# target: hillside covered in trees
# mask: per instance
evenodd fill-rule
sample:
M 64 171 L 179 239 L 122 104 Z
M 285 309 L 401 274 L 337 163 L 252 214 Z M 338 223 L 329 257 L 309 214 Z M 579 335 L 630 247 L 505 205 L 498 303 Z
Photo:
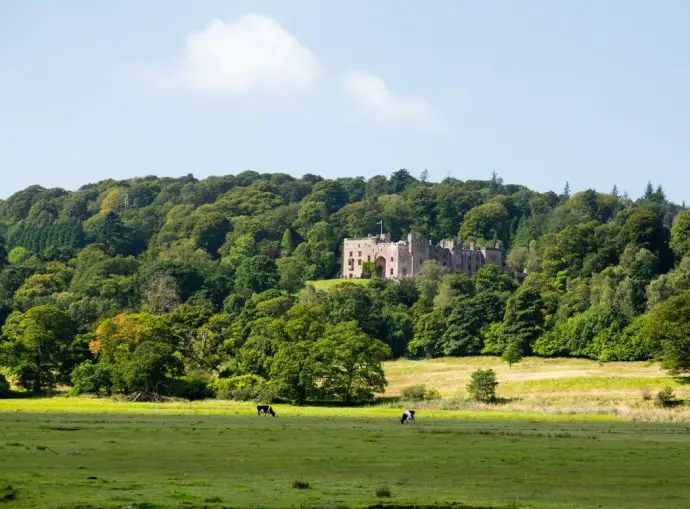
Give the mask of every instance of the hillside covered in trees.
M 314 400 L 363 401 L 386 387 L 381 361 L 394 356 L 426 357 L 496 354 L 513 363 L 525 355 L 587 357 L 604 361 L 661 358 L 669 369 L 682 372 L 690 364 L 690 212 L 666 200 L 662 189 L 650 186 L 640 199 L 589 190 L 575 194 L 538 193 L 518 185 L 506 185 L 495 175 L 488 181 L 462 181 L 450 178 L 434 184 L 400 169 L 389 177 L 325 179 L 311 174 L 298 179 L 284 174 L 244 173 L 207 179 L 150 177 L 86 185 L 77 192 L 31 187 L 0 203 L 0 372 L 29 390 L 39 391 L 70 383 L 75 392 L 152 392 L 192 397 L 279 398 L 301 403 Z M 342 239 L 377 232 L 380 219 L 394 239 L 413 231 L 434 240 L 455 237 L 480 243 L 501 240 L 511 271 L 487 265 L 472 277 L 448 273 L 437 263 L 427 262 L 419 278 L 397 282 L 373 279 L 368 285 L 345 283 L 328 292 L 317 292 L 307 281 L 339 276 Z

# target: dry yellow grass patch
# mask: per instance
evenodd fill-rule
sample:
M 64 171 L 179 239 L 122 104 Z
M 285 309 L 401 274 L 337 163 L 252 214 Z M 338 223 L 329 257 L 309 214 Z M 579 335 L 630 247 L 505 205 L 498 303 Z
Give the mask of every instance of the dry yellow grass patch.
M 472 372 L 480 368 L 491 368 L 496 372 L 500 384 L 498 389 L 523 382 L 589 378 L 608 379 L 632 378 L 639 379 L 649 379 L 652 386 L 659 380 L 668 378 L 657 363 L 635 362 L 618 362 L 604 363 L 583 359 L 549 359 L 530 357 L 510 367 L 499 358 L 486 356 L 487 357 L 468 357 L 435 359 L 416 361 L 404 359 L 387 362 L 384 367 L 389 385 L 385 393 L 396 397 L 405 387 L 416 384 L 423 384 L 438 389 L 444 397 L 451 397 L 463 392 Z M 547 389 L 548 384 L 541 384 L 540 392 Z M 639 389 L 639 383 L 632 384 L 631 389 Z M 567 390 L 578 389 L 567 384 Z M 557 383 L 555 385 L 556 392 L 560 392 Z M 617 389 L 624 388 L 618 385 Z
M 471 411 L 491 411 L 515 413 L 570 414 L 598 414 L 617 416 L 630 420 L 690 422 L 690 405 L 681 405 L 673 409 L 656 408 L 653 397 L 662 387 L 671 386 L 679 399 L 690 400 L 690 385 L 667 375 L 657 363 L 635 362 L 620 362 L 604 363 L 583 359 L 558 359 L 528 358 L 510 367 L 498 357 L 466 357 L 413 361 L 404 359 L 385 363 L 385 371 L 389 384 L 385 395 L 398 397 L 406 386 L 422 384 L 440 391 L 443 400 L 414 404 L 420 408 L 438 408 Z M 496 372 L 499 384 L 497 393 L 502 403 L 489 405 L 469 401 L 465 389 L 472 372 L 480 368 L 491 368 Z

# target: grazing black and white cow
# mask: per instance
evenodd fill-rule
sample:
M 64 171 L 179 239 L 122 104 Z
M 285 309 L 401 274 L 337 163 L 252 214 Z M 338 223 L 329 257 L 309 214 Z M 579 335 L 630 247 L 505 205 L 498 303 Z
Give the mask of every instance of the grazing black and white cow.
M 262 414 L 266 415 L 269 414 L 273 416 L 274 417 L 276 417 L 276 414 L 271 407 L 272 406 L 266 405 L 258 405 L 257 408 L 258 415 L 262 415 Z
M 415 420 L 415 411 L 413 410 L 405 410 L 402 415 L 401 420 L 401 424 L 403 424 L 406 422 Z

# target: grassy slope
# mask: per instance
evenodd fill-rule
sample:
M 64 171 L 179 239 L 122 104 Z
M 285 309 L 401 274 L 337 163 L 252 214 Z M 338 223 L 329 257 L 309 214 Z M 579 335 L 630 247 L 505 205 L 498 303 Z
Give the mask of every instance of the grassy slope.
M 372 280 L 368 279 L 348 279 L 339 278 L 335 279 L 330 279 L 324 280 L 310 281 L 306 284 L 310 284 L 314 286 L 316 290 L 329 291 L 340 284 L 347 283 L 363 285 L 367 285 Z
M 415 361 L 403 359 L 386 363 L 385 370 L 389 385 L 386 393 L 396 395 L 405 387 L 419 382 L 438 388 L 445 397 L 454 396 L 465 391 L 465 387 L 471 373 L 477 369 L 491 368 L 496 371 L 499 382 L 499 394 L 510 396 L 524 388 L 534 387 L 544 391 L 588 388 L 605 390 L 611 388 L 638 390 L 645 386 L 652 388 L 660 388 L 666 385 L 681 387 L 671 378 L 667 377 L 664 371 L 656 363 L 636 362 L 618 362 L 604 363 L 583 359 L 566 359 L 526 358 L 510 367 L 498 357 L 462 357 Z
M 593 507 L 662 508 L 684 507 L 690 491 L 690 443 L 685 425 L 604 421 L 495 420 L 480 416 L 467 420 L 460 414 L 421 411 L 417 425 L 400 425 L 394 408 L 339 409 L 278 407 L 279 418 L 253 416 L 251 405 L 214 403 L 151 405 L 80 399 L 57 398 L 50 400 L 4 400 L 0 414 L 0 487 L 10 484 L 19 491 L 7 508 L 32 507 L 123 507 L 137 502 L 153 504 L 147 507 L 232 507 L 349 506 L 376 504 L 375 488 L 388 485 L 394 496 L 385 502 L 426 504 L 452 501 L 483 506 L 516 504 L 523 507 Z M 310 482 L 312 489 L 298 490 L 291 487 L 294 480 Z M 61 409 L 86 413 L 55 413 Z
M 690 406 L 686 405 L 669 410 L 656 408 L 652 400 L 644 400 L 642 395 L 645 390 L 652 394 L 666 386 L 670 386 L 680 398 L 690 399 L 690 387 L 685 380 L 675 379 L 666 375 L 656 363 L 630 362 L 601 363 L 583 359 L 557 359 L 527 358 L 511 367 L 496 357 L 469 357 L 465 358 L 449 358 L 419 361 L 401 360 L 386 363 L 385 370 L 389 384 L 385 394 L 392 396 L 399 395 L 405 387 L 420 383 L 439 389 L 444 398 L 453 399 L 431 405 L 446 408 L 508 412 L 602 414 L 617 415 L 636 420 L 671 420 L 690 421 Z M 477 368 L 490 368 L 495 369 L 499 381 L 498 395 L 508 401 L 499 407 L 474 404 L 464 400 L 466 385 L 472 372 Z

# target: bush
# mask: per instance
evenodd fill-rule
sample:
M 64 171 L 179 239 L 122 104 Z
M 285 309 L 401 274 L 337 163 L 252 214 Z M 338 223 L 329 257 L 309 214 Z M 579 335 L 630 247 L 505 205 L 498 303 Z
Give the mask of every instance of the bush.
M 441 394 L 437 389 L 433 388 L 427 389 L 426 385 L 422 384 L 415 385 L 404 388 L 401 393 L 402 399 L 412 402 L 413 401 L 417 402 L 420 401 L 441 399 Z
M 403 399 L 409 401 L 420 401 L 424 400 L 427 392 L 426 386 L 423 384 L 418 384 L 416 385 L 410 386 L 403 389 L 401 394 Z
M 678 400 L 676 400 L 675 396 L 671 387 L 666 387 L 657 393 L 655 402 L 657 406 L 665 408 L 672 407 L 678 404 Z
M 10 392 L 10 387 L 9 383 L 5 377 L 4 375 L 0 374 L 0 397 L 7 396 Z
M 643 400 L 648 401 L 652 399 L 652 394 L 650 389 L 646 387 L 643 387 L 641 391 L 641 395 Z
M 441 399 L 441 396 L 440 391 L 434 388 L 430 388 L 425 392 L 424 396 L 424 400 L 430 400 L 428 401 Z
M 193 373 L 172 382 L 168 390 L 168 395 L 191 400 L 200 400 L 212 397 L 214 394 L 209 385 L 209 376 L 202 373 Z
M 471 376 L 470 382 L 467 386 L 467 390 L 474 399 L 481 402 L 491 402 L 496 400 L 496 387 L 498 383 L 495 372 L 491 369 L 484 370 L 480 369 L 474 372 Z
M 248 374 L 234 377 L 217 379 L 210 383 L 209 386 L 217 399 L 244 401 L 255 400 L 261 400 L 266 402 L 270 402 L 275 399 L 275 393 L 272 385 L 260 376 Z
M 112 370 L 110 365 L 103 363 L 94 363 L 90 361 L 85 361 L 77 366 L 71 374 L 72 387 L 69 394 L 75 395 L 92 393 L 100 396 L 102 392 L 109 396 L 112 391 L 113 381 Z
M 376 496 L 380 498 L 390 497 L 391 495 L 391 491 L 389 487 L 385 486 L 381 486 L 376 489 Z
M 293 488 L 302 490 L 311 488 L 310 483 L 303 481 L 299 480 L 295 480 L 293 483 Z

